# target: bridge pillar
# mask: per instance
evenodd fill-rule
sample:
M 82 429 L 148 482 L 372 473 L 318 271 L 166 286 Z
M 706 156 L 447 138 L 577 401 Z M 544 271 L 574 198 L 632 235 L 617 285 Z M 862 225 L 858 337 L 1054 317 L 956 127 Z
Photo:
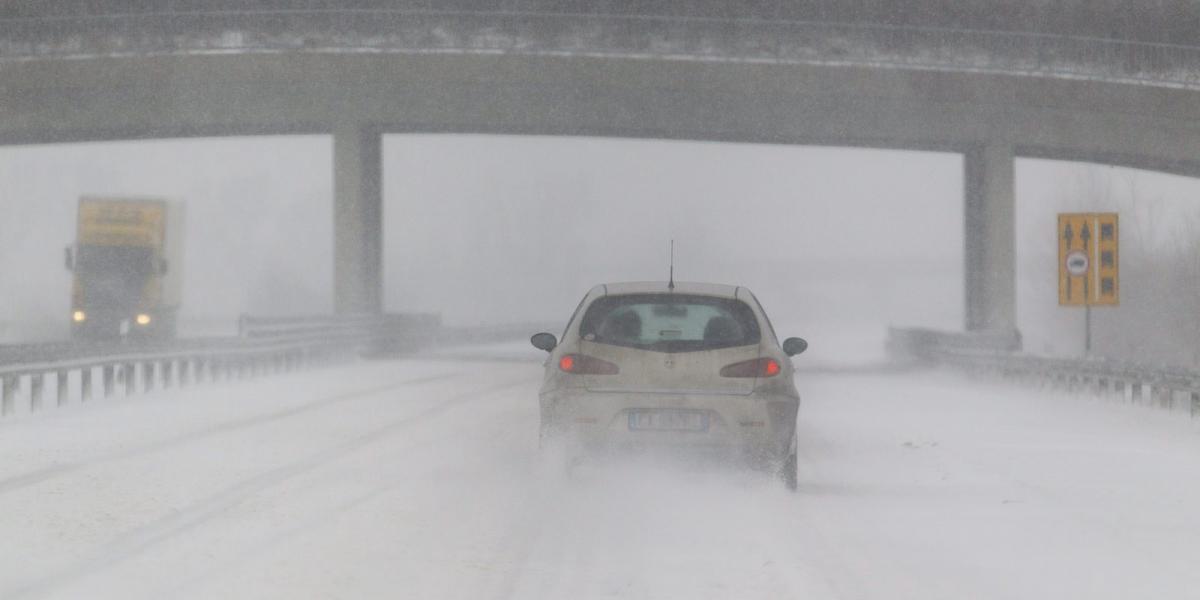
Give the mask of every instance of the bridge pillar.
M 964 217 L 965 263 L 964 268 L 965 290 L 965 326 L 968 331 L 987 330 L 1016 331 L 1015 198 L 1015 169 L 1013 147 L 1001 144 L 988 144 L 969 149 L 964 155 L 964 173 L 965 195 Z
M 382 307 L 382 134 L 377 130 L 357 124 L 335 127 L 333 138 L 334 188 L 334 310 L 338 313 L 381 313 Z

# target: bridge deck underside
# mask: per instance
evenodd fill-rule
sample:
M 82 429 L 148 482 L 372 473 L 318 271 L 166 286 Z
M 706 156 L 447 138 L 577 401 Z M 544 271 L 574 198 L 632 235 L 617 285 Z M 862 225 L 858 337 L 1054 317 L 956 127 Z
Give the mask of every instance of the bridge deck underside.
M 304 54 L 179 56 L 0 63 L 0 143 L 21 143 L 277 133 L 332 133 L 341 123 L 368 124 L 383 132 L 457 132 L 638 137 L 962 151 L 987 143 L 1011 144 L 1019 155 L 1110 162 L 1191 175 L 1200 174 L 1200 94 L 1184 90 L 1027 77 L 823 66 L 709 63 L 701 61 L 484 55 L 352 55 Z

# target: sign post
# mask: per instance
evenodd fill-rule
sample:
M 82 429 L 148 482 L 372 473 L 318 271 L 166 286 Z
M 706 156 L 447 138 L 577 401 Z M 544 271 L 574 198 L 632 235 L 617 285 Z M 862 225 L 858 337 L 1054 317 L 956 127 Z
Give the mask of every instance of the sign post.
M 1085 353 L 1091 354 L 1091 306 L 1119 306 L 1119 243 L 1118 215 L 1114 213 L 1059 213 L 1058 218 L 1058 251 L 1059 306 L 1082 306 L 1085 310 Z

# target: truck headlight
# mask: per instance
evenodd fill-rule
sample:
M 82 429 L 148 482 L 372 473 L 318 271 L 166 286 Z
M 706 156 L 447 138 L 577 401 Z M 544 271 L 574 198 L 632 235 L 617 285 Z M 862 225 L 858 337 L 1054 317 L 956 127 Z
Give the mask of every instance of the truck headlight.
M 72 318 L 74 322 L 79 323 L 84 322 L 87 317 L 85 312 L 81 310 L 75 310 L 72 314 Z
M 138 314 L 135 318 L 136 323 L 141 326 L 145 326 L 150 324 L 151 320 L 150 316 L 146 314 Z

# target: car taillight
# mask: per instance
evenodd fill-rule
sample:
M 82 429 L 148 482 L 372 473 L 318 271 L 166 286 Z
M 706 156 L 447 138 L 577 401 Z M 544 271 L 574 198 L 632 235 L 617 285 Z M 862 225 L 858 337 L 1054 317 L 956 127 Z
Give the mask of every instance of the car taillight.
M 565 372 L 575 374 L 606 375 L 613 375 L 619 372 L 617 365 L 607 361 L 586 355 L 578 354 L 566 354 L 560 358 L 559 363 L 560 369 Z
M 727 365 L 720 370 L 719 374 L 724 377 L 738 378 L 761 377 L 772 377 L 777 375 L 782 371 L 780 363 L 772 358 L 760 358 Z

